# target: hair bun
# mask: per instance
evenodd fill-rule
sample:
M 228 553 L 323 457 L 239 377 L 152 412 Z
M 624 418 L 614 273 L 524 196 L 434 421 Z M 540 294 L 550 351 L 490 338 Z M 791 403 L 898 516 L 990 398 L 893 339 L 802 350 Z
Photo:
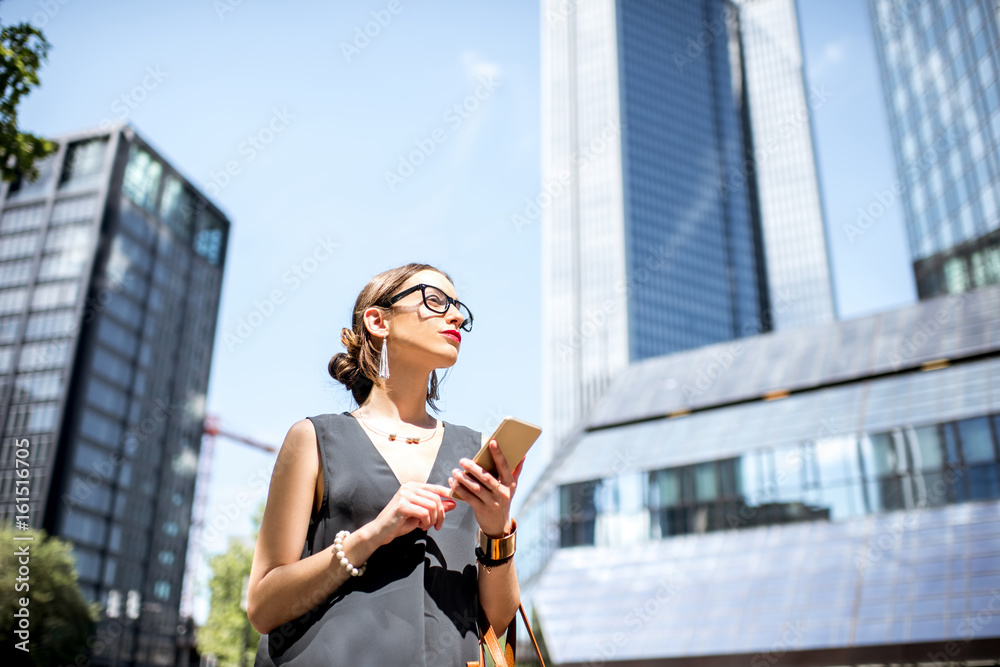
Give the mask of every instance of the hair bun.
M 341 339 L 342 344 L 345 346 L 351 356 L 355 356 L 361 346 L 360 341 L 352 329 L 346 328 L 342 328 Z

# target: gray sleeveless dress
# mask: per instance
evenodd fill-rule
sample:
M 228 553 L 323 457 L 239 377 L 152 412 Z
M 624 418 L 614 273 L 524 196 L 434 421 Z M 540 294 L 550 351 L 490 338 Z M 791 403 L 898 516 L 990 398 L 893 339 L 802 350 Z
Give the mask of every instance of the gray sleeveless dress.
M 467 661 L 478 659 L 478 588 L 475 550 L 478 526 L 470 505 L 460 501 L 455 509 L 448 512 L 441 530 L 414 530 L 377 549 L 368 560 L 366 573 L 350 579 L 315 607 L 260 638 L 254 667 L 284 666 L 305 667 L 332 666 L 424 667 L 465 666 Z M 311 516 L 302 559 L 330 546 L 339 529 L 354 531 L 375 518 L 398 490 L 399 482 L 356 418 L 347 412 L 310 417 L 318 437 L 324 475 L 323 499 L 319 510 Z M 442 421 L 444 433 L 428 482 L 447 486 L 447 479 L 461 457 L 472 458 L 481 446 L 480 432 Z

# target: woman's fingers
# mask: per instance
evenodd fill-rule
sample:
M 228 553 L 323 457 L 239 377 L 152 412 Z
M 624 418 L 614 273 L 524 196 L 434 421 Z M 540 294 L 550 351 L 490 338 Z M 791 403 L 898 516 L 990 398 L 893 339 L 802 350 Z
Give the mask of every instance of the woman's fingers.
M 468 459 L 462 458 L 459 463 L 466 469 L 464 473 L 459 470 L 453 471 L 453 475 L 462 480 L 463 478 L 467 480 L 472 484 L 476 485 L 476 488 L 469 488 L 478 493 L 481 488 L 486 492 L 479 496 L 485 500 L 492 494 L 499 490 L 501 486 L 501 482 L 493 475 L 486 471 L 476 463 Z
M 502 483 L 509 486 L 515 481 L 510 470 L 509 464 L 495 439 L 492 439 L 489 444 L 491 453 L 498 472 L 497 479 Z
M 421 509 L 415 515 L 421 520 L 420 527 L 426 530 L 433 526 L 438 530 L 442 527 L 446 512 L 457 507 L 456 501 L 440 494 L 449 492 L 445 487 L 438 485 L 419 485 L 415 483 L 406 489 L 407 497 L 412 505 Z
M 422 489 L 423 488 L 427 489 L 440 496 L 447 496 L 450 491 L 450 489 L 441 485 L 427 483 L 422 485 Z

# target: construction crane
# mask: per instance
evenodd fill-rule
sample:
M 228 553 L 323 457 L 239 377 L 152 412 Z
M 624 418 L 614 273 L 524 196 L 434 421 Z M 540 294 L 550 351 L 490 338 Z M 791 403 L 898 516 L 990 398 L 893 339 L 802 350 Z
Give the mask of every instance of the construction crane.
M 275 455 L 279 448 L 273 445 L 261 442 L 221 427 L 219 418 L 215 415 L 207 415 L 204 422 L 202 443 L 196 480 L 192 517 L 185 571 L 185 578 L 180 611 L 181 618 L 193 618 L 195 591 L 202 552 L 201 543 L 209 491 L 216 438 L 221 437 Z

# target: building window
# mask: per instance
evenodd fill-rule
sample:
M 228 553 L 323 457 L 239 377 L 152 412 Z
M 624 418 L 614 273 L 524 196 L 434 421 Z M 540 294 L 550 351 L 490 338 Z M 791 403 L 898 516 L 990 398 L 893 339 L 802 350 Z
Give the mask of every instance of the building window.
M 22 311 L 27 303 L 28 290 L 25 288 L 9 289 L 0 291 L 0 314 L 9 314 Z
M 63 367 L 69 359 L 70 347 L 68 340 L 51 340 L 43 342 L 26 344 L 21 348 L 21 355 L 18 362 L 18 369 L 24 371 L 39 370 Z
M 560 547 L 587 545 L 593 545 L 595 540 L 595 525 L 597 515 L 595 497 L 601 484 L 601 480 L 592 480 L 560 486 L 559 491 L 559 505 Z
M 96 376 L 92 376 L 88 382 L 87 399 L 90 404 L 96 406 L 117 417 L 123 418 L 127 410 L 127 398 L 123 391 L 100 380 Z
M 66 199 L 61 199 L 54 203 L 49 223 L 53 226 L 84 221 L 93 222 L 97 211 L 97 196 L 83 196 Z
M 73 553 L 75 558 L 77 571 L 81 579 L 96 581 L 99 577 L 100 569 L 100 557 L 99 553 L 73 544 Z
M 58 413 L 58 403 L 42 403 L 40 404 L 29 404 L 12 406 L 9 413 L 6 431 L 8 435 L 20 436 L 27 433 L 49 432 L 55 429 Z
M 195 234 L 193 245 L 195 252 L 213 265 L 217 265 L 221 262 L 226 242 L 224 222 L 219 217 L 207 210 L 203 210 L 199 214 L 197 220 L 197 230 Z
M 36 162 L 38 177 L 33 181 L 29 181 L 22 176 L 18 176 L 11 184 L 7 197 L 8 201 L 13 201 L 34 198 L 41 198 L 48 195 L 55 180 L 55 169 L 58 152 Z
M 92 441 L 116 449 L 122 434 L 122 428 L 120 424 L 104 417 L 89 409 L 84 411 L 79 432 Z
M 171 586 L 169 582 L 161 580 L 156 582 L 154 589 L 154 595 L 158 598 L 164 600 L 169 599 Z
M 29 317 L 25 332 L 25 340 L 31 340 L 54 338 L 63 338 L 74 334 L 76 330 L 76 323 L 73 310 L 49 311 L 33 314 Z
M 0 344 L 5 344 L 14 342 L 17 338 L 19 325 L 22 318 L 19 317 L 12 317 L 10 318 L 0 319 Z
M 0 237 L 0 260 L 3 260 L 34 255 L 38 247 L 40 236 L 39 232 L 33 232 L 29 233 Z
M 0 223 L 0 233 L 4 234 L 41 228 L 44 218 L 45 205 L 36 205 L 9 209 L 4 211 Z
M 100 183 L 100 179 L 104 166 L 107 149 L 108 139 L 106 136 L 78 142 L 69 145 L 60 178 L 59 186 L 60 190 L 81 189 L 96 187 Z
M 41 310 L 69 306 L 75 304 L 79 287 L 76 281 L 41 285 L 36 287 L 32 297 L 31 310 Z
M 149 212 L 155 213 L 163 166 L 147 152 L 133 144 L 130 149 L 129 157 L 123 181 L 123 192 L 135 204 Z
M 61 534 L 72 540 L 103 547 L 107 530 L 107 523 L 103 519 L 84 511 L 76 509 L 67 509 L 63 515 Z M 98 576 L 94 573 L 93 577 Z
M 165 182 L 163 198 L 163 216 L 164 222 L 185 240 L 190 240 L 195 211 L 195 197 L 192 191 L 174 176 L 170 175 Z
M 26 284 L 30 281 L 33 261 L 29 259 L 18 261 L 8 262 L 0 265 L 0 287 L 6 287 L 22 285 Z

